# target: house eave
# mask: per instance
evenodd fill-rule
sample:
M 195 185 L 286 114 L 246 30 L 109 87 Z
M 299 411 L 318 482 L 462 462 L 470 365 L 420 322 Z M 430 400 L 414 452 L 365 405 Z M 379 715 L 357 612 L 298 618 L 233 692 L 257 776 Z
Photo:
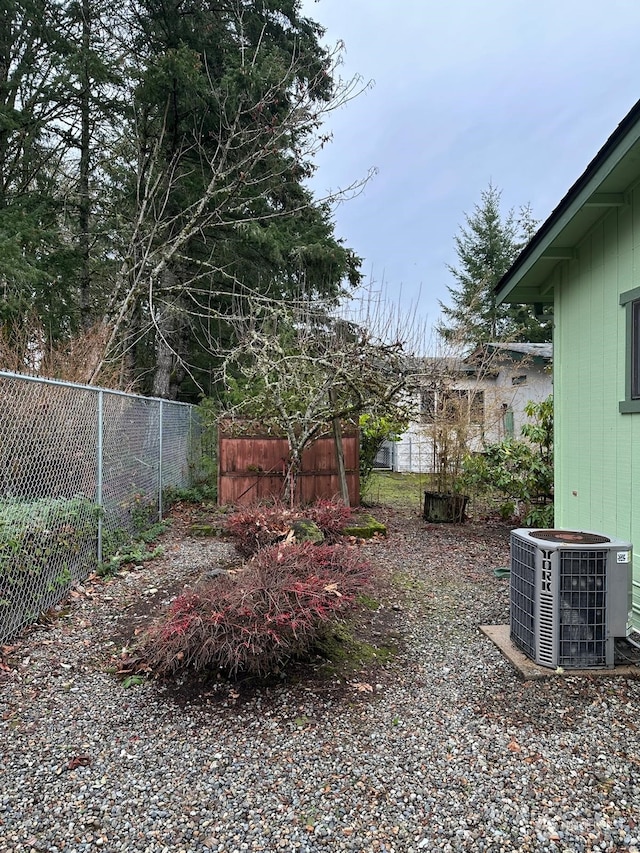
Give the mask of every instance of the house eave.
M 554 279 L 558 266 L 575 259 L 579 244 L 597 221 L 613 207 L 621 207 L 628 203 L 629 190 L 637 181 L 640 174 L 640 101 L 638 101 L 616 129 L 596 156 L 540 228 L 496 286 L 496 298 L 497 302 L 553 304 Z

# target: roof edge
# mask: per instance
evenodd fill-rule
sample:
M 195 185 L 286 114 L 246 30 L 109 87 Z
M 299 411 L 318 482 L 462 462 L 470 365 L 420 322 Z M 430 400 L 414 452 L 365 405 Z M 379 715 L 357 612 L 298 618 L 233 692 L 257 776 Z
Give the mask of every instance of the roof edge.
M 553 229 L 557 227 L 581 194 L 597 176 L 600 171 L 632 130 L 640 121 L 640 99 L 635 104 L 618 125 L 595 156 L 521 252 L 511 266 L 494 287 L 494 291 L 498 302 L 502 302 L 518 283 L 519 273 L 524 273 L 537 260 L 536 253 L 541 253 Z M 640 138 L 640 127 L 636 137 Z

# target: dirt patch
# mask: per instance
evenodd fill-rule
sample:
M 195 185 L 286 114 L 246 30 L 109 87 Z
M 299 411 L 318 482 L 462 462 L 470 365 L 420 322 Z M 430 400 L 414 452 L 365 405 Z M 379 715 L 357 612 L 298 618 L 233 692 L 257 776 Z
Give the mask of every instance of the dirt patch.
M 261 708 L 268 708 L 283 689 L 301 697 L 315 696 L 324 704 L 344 701 L 375 701 L 392 680 L 397 656 L 403 647 L 402 613 L 381 606 L 373 615 L 365 607 L 350 619 L 337 624 L 336 630 L 325 636 L 311 655 L 301 660 L 291 660 L 278 672 L 263 678 L 243 674 L 231 680 L 219 672 L 185 673 L 175 678 L 156 682 L 156 689 L 159 695 L 181 707 L 216 706 L 218 710 L 235 709 L 259 702 Z

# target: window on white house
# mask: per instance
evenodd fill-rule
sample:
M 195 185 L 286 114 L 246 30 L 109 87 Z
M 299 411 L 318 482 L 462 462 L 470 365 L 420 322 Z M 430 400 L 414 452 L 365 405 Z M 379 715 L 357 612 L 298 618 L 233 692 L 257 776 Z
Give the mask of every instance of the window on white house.
M 436 395 L 434 389 L 422 389 L 420 393 L 420 412 L 424 420 L 432 422 L 434 420 L 435 412 L 435 399 Z
M 420 399 L 420 410 L 423 420 L 432 423 L 438 420 L 449 422 L 461 420 L 476 424 L 484 424 L 484 394 L 483 390 L 461 389 L 422 389 Z
M 512 382 L 512 386 L 516 386 L 523 385 L 527 384 L 527 375 L 519 375 L 517 376 L 513 376 L 511 382 Z

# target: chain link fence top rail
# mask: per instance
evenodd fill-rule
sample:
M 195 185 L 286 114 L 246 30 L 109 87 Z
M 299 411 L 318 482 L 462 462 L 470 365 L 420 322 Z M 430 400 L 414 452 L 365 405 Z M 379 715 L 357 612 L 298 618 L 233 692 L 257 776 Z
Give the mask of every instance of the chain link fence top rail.
M 192 484 L 201 470 L 201 432 L 198 411 L 194 406 L 50 380 L 36 379 L 0 371 L 0 643 L 9 640 L 17 631 L 66 596 L 70 588 L 87 577 L 101 562 L 152 522 L 162 517 L 162 493 L 167 487 L 184 488 Z

